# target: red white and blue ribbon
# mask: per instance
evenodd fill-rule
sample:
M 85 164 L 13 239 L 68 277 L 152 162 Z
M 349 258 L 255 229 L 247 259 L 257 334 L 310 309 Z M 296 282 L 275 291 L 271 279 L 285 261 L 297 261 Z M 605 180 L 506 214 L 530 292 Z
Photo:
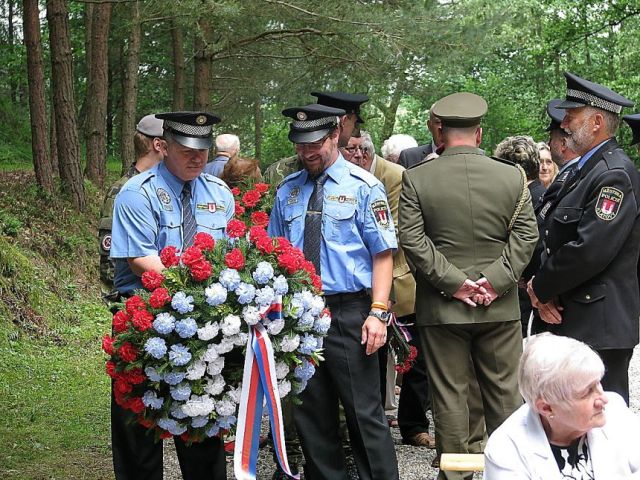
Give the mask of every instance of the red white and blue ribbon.
M 272 343 L 264 326 L 259 323 L 249 327 L 249 336 L 245 360 L 241 398 L 239 409 L 234 455 L 234 472 L 237 480 L 255 480 L 259 445 L 259 438 L 263 408 L 263 401 L 266 396 L 266 403 L 269 415 L 274 447 L 279 464 L 285 473 L 295 479 L 299 479 L 299 475 L 292 474 L 287 458 L 285 444 L 281 405 L 279 396 Z M 274 320 L 282 319 L 282 297 L 278 296 L 274 304 L 262 311 L 262 316 Z

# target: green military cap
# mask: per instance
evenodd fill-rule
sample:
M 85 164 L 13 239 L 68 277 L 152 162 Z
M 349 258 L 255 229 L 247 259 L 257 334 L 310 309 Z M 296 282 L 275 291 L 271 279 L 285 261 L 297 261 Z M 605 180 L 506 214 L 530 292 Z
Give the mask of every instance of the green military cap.
M 488 105 L 484 99 L 476 94 L 465 92 L 462 92 L 449 95 L 437 101 L 433 106 L 431 111 L 435 116 L 439 118 L 444 126 L 464 128 L 478 125 L 488 109 Z

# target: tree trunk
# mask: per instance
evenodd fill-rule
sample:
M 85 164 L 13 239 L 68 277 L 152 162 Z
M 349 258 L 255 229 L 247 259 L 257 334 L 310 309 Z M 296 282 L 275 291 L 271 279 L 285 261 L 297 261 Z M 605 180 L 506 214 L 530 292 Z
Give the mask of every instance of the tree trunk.
M 261 152 L 262 130 L 263 119 L 261 107 L 261 98 L 259 94 L 254 103 L 254 134 L 255 152 L 255 156 L 259 161 L 261 158 Z
M 14 33 L 14 0 L 8 0 L 8 11 L 7 40 L 11 54 L 13 56 L 14 38 L 15 34 Z M 12 102 L 18 102 L 17 87 L 15 77 L 11 77 L 10 80 L 10 98 Z
M 45 84 L 41 42 L 38 0 L 23 0 L 23 17 L 24 38 L 27 54 L 27 60 L 31 133 L 33 161 L 37 184 L 44 191 L 49 194 L 53 193 L 54 188 L 53 179 L 53 171 L 48 149 L 47 135 L 48 127 L 44 86 Z
M 68 12 L 65 0 L 46 0 L 49 29 L 52 68 L 51 72 L 56 133 L 62 190 L 69 194 L 76 208 L 82 212 L 86 206 L 86 201 L 82 174 L 80 166 L 79 144 L 78 140 L 73 83 L 72 58 L 70 42 Z
M 93 12 L 91 34 L 90 76 L 88 80 L 87 98 L 90 99 L 87 106 L 86 144 L 87 158 L 85 174 L 95 184 L 102 187 L 106 173 L 106 124 L 108 85 L 108 52 L 109 28 L 112 4 L 108 2 L 94 5 Z
M 59 160 L 57 144 L 57 136 L 56 127 L 55 114 L 53 106 L 53 99 L 51 99 L 51 106 L 49 116 L 50 121 L 49 142 L 49 151 L 50 159 L 52 167 L 52 172 L 60 172 Z
M 172 33 L 174 76 L 173 95 L 173 111 L 180 111 L 184 110 L 185 102 L 185 95 L 186 73 L 184 56 L 183 33 L 181 28 L 175 18 L 172 23 Z
M 395 125 L 397 110 L 402 99 L 404 90 L 404 85 L 402 81 L 400 81 L 392 95 L 388 108 L 383 112 L 384 116 L 384 122 L 381 134 L 381 140 L 389 138 L 393 133 Z
M 133 140 L 133 134 L 135 126 L 135 118 L 137 101 L 138 85 L 138 75 L 141 38 L 140 21 L 139 2 L 136 0 L 131 6 L 131 15 L 132 17 L 131 28 L 127 49 L 124 56 L 123 69 L 122 92 L 122 112 L 120 136 L 121 147 L 120 151 L 122 166 L 122 170 L 124 173 L 135 159 Z
M 194 42 L 195 53 L 194 62 L 194 103 L 193 108 L 197 111 L 209 111 L 211 107 L 211 76 L 212 65 L 210 55 L 208 52 L 208 43 L 211 36 L 211 26 L 208 20 L 200 19 L 198 22 L 200 32 L 196 32 Z

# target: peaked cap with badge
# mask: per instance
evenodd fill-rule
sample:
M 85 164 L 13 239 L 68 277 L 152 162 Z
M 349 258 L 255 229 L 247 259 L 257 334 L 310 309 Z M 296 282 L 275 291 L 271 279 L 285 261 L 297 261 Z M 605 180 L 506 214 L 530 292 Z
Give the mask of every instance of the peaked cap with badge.
M 566 99 L 556 106 L 560 109 L 580 108 L 586 106 L 590 106 L 614 113 L 619 114 L 623 107 L 630 107 L 634 105 L 632 101 L 606 87 L 582 78 L 569 72 L 564 73 L 567 85 Z
M 486 113 L 488 109 L 487 103 L 481 96 L 468 92 L 460 92 L 446 96 L 439 100 L 433 105 L 431 110 L 434 115 L 439 118 L 444 126 L 459 128 L 471 127 L 479 125 L 482 118 Z
M 546 107 L 546 111 L 551 120 L 549 126 L 544 130 L 549 132 L 553 130 L 560 129 L 560 126 L 565 114 L 564 110 L 558 108 L 558 105 L 564 101 L 556 98 L 549 101 Z
M 154 114 L 150 114 L 141 118 L 136 127 L 137 131 L 148 137 L 154 138 L 163 136 L 163 121 L 155 116 Z
M 196 149 L 208 149 L 212 146 L 213 142 L 212 134 L 213 126 L 221 121 L 220 117 L 207 112 L 201 112 L 184 111 L 180 112 L 169 112 L 156 114 L 156 118 L 164 120 L 163 128 L 165 133 L 167 133 L 179 143 L 186 147 Z
M 360 124 L 364 124 L 364 121 L 360 115 L 360 106 L 369 100 L 369 96 L 362 94 L 352 94 L 341 92 L 311 92 L 311 95 L 317 97 L 317 102 L 318 104 L 345 110 L 346 114 L 356 113 L 357 119 L 356 123 Z
M 290 124 L 290 129 L 288 137 L 291 142 L 298 144 L 312 143 L 322 139 L 338 126 L 340 121 L 339 117 L 345 115 L 345 110 L 331 107 L 319 104 L 311 104 L 306 106 L 285 108 L 282 112 L 283 115 L 294 119 Z
M 631 143 L 633 145 L 640 143 L 640 113 L 632 114 L 623 116 L 623 120 L 628 124 L 632 131 L 633 137 Z

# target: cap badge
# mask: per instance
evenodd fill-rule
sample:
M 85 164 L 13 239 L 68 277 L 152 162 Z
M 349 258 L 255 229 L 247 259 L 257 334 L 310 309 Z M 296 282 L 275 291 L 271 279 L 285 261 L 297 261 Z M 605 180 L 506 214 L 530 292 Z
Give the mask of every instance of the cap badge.
M 200 115 L 196 117 L 196 122 L 198 125 L 202 125 L 206 123 L 207 119 L 208 118 L 204 115 Z
M 297 119 L 301 121 L 305 121 L 307 118 L 306 112 L 300 111 L 296 114 Z

